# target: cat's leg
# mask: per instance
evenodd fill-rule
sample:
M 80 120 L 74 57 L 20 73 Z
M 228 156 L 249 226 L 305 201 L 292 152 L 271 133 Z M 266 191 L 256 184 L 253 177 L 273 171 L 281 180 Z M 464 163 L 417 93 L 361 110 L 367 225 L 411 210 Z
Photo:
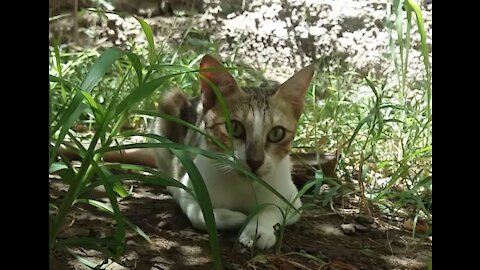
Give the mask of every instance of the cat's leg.
M 261 249 L 266 249 L 270 248 L 274 245 L 276 241 L 276 237 L 274 227 L 277 223 L 281 225 L 283 220 L 283 216 L 279 209 L 275 206 L 267 206 L 258 214 L 256 218 L 253 218 L 245 228 L 240 236 L 239 241 L 244 245 L 248 247 L 252 247 L 255 241 L 255 238 L 257 238 L 256 242 L 256 246 Z
M 277 223 L 281 225 L 284 219 L 284 213 L 288 214 L 285 222 L 285 226 L 291 225 L 299 220 L 301 211 L 296 211 L 280 202 L 277 202 L 276 205 L 284 205 L 282 212 L 277 206 L 268 206 L 259 213 L 256 218 L 253 218 L 246 227 L 238 240 L 243 244 L 249 247 L 253 245 L 256 232 L 257 238 L 256 246 L 261 249 L 267 249 L 273 246 L 276 241 L 276 237 L 274 227 Z M 291 202 L 295 209 L 299 209 L 302 205 L 301 200 L 299 199 Z
M 177 201 L 182 210 L 188 218 L 192 224 L 192 226 L 198 229 L 204 230 L 206 229 L 206 225 L 203 213 L 199 205 L 191 195 L 182 189 L 170 187 L 169 190 Z M 217 229 L 221 230 L 225 230 L 239 228 L 245 221 L 247 217 L 244 213 L 223 208 L 214 208 L 213 212 Z
M 224 208 L 214 208 L 213 210 L 216 226 L 219 230 L 238 229 L 245 221 L 247 217 L 244 213 L 236 211 L 234 211 Z M 201 216 L 201 221 L 202 219 L 204 224 L 205 223 L 204 221 L 203 214 L 204 213 L 200 212 Z
M 298 221 L 302 212 L 302 210 L 295 211 L 295 210 L 290 208 L 287 212 L 287 219 L 285 223 L 285 226 L 288 226 Z M 295 208 L 296 209 L 297 209 L 301 208 L 302 204 L 300 198 L 297 198 L 292 204 Z
M 285 223 L 285 226 L 288 226 L 297 222 L 299 219 L 302 212 L 303 211 L 294 212 L 293 209 L 291 215 L 290 213 Z

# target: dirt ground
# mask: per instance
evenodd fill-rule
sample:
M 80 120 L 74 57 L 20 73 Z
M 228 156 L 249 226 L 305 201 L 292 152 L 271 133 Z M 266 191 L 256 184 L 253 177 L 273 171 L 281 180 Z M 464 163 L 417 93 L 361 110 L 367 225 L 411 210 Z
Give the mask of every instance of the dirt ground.
M 236 242 L 238 232 L 219 232 L 219 237 L 224 269 L 343 269 L 347 270 L 358 269 L 425 269 L 432 252 L 431 238 L 412 238 L 411 232 L 395 229 L 386 229 L 385 224 L 376 218 L 374 224 L 354 225 L 358 227 L 355 233 L 346 235 L 339 226 L 343 224 L 355 224 L 353 215 L 340 215 L 327 208 L 323 208 L 320 203 L 315 208 L 305 211 L 298 223 L 286 229 L 281 252 L 278 256 L 271 250 L 264 251 L 247 249 Z M 210 248 L 207 234 L 193 229 L 188 221 L 167 191 L 162 187 L 148 185 L 134 181 L 125 183 L 132 189 L 133 195 L 120 201 L 121 209 L 127 219 L 138 226 L 150 237 L 154 244 L 150 245 L 146 240 L 132 231 L 127 229 L 125 255 L 121 257 L 120 264 L 112 261 L 105 269 L 214 269 L 210 256 Z M 59 235 L 59 239 L 74 236 L 103 237 L 114 235 L 115 220 L 110 216 L 84 204 L 77 204 L 67 219 L 67 223 Z M 56 250 L 54 254 L 53 269 L 90 269 L 65 250 Z M 68 188 L 59 178 L 50 175 L 50 202 L 58 203 Z M 93 262 L 100 264 L 103 260 L 100 252 L 83 248 L 74 248 L 72 252 Z M 102 201 L 103 193 L 97 193 L 88 195 Z

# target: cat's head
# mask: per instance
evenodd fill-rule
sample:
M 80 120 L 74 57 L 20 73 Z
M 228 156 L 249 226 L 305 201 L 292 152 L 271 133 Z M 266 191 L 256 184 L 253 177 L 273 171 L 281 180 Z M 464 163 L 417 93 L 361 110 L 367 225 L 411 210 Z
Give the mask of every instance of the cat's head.
M 206 55 L 200 63 L 200 78 L 205 125 L 206 132 L 216 137 L 225 145 L 229 145 L 229 141 L 225 118 L 213 89 L 212 83 L 216 85 L 223 96 L 231 118 L 232 123 L 234 152 L 237 158 L 247 164 L 251 171 L 260 176 L 266 175 L 282 160 L 290 153 L 291 143 L 294 138 L 299 118 L 303 112 L 305 101 L 305 96 L 314 73 L 314 66 L 309 66 L 299 71 L 277 88 L 272 89 L 252 88 L 241 88 L 226 68 L 213 57 Z M 214 151 L 220 151 L 215 145 L 207 142 L 207 149 Z

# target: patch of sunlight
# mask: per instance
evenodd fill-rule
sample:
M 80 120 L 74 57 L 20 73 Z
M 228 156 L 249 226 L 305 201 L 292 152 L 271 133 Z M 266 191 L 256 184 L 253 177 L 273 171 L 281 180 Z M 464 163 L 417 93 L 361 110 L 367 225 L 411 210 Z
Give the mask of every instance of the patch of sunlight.
M 331 224 L 319 224 L 317 228 L 321 230 L 323 234 L 326 234 L 338 236 L 345 236 L 340 230 L 340 229 L 335 226 Z
M 417 256 L 417 258 L 414 258 L 400 257 L 397 255 L 385 255 L 387 256 L 382 256 L 383 259 L 390 264 L 399 267 L 407 269 L 411 269 L 416 268 L 420 269 L 422 268 L 424 269 L 427 265 L 428 261 L 428 257 L 422 258 L 425 256 Z

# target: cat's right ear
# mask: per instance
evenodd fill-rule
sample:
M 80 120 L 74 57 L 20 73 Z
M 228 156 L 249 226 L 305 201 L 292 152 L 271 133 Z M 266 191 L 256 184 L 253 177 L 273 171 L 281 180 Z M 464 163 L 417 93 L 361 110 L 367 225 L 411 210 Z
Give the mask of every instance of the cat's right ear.
M 304 68 L 296 73 L 280 86 L 275 95 L 276 97 L 281 98 L 289 103 L 297 119 L 298 119 L 303 112 L 305 104 L 305 96 L 306 94 L 314 74 L 314 67 L 315 66 L 311 65 Z
M 211 56 L 207 54 L 202 59 L 200 63 L 200 86 L 202 94 L 203 110 L 206 111 L 210 109 L 215 105 L 216 101 L 216 96 L 212 86 L 213 83 L 215 85 L 225 98 L 238 92 L 241 91 L 236 81 L 228 71 L 221 63 Z

